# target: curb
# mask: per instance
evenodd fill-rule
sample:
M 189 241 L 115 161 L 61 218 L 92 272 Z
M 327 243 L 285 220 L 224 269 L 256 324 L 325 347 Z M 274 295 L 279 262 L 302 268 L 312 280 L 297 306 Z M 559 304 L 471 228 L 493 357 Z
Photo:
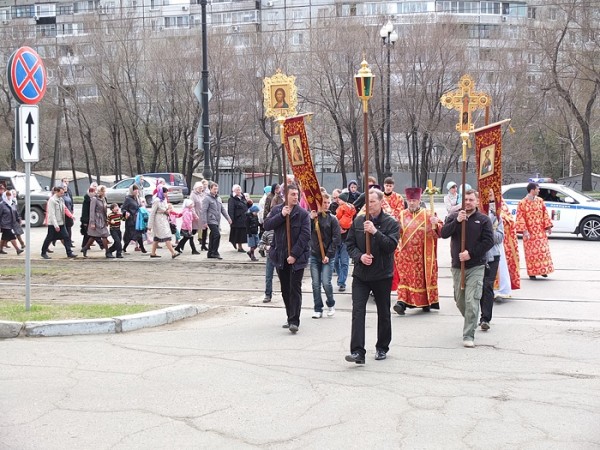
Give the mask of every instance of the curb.
M 198 315 L 209 310 L 207 305 L 179 305 L 156 310 L 149 311 L 142 313 L 107 318 L 51 321 L 25 322 L 0 321 L 0 339 L 15 338 L 23 335 L 29 337 L 41 337 L 122 333 L 145 328 L 160 326 Z

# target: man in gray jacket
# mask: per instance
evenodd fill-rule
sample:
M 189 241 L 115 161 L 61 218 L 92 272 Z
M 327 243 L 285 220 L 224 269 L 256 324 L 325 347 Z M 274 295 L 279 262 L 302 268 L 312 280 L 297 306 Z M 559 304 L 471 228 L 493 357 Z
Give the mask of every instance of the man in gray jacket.
M 65 206 L 63 198 L 64 190 L 62 186 L 53 188 L 54 195 L 48 200 L 47 209 L 47 217 L 48 233 L 42 246 L 41 253 L 42 258 L 47 259 L 51 259 L 47 254 L 50 243 L 57 240 L 61 240 L 65 248 L 68 258 L 74 258 L 77 256 L 72 252 L 71 245 L 71 240 L 69 237 L 65 224 Z
M 204 224 L 203 229 L 208 228 L 210 231 L 207 258 L 222 259 L 222 258 L 218 251 L 220 243 L 220 230 L 219 228 L 221 216 L 225 217 L 230 225 L 232 221 L 227 212 L 218 193 L 219 187 L 217 183 L 211 182 L 209 185 L 209 194 L 205 196 L 202 201 L 201 216 L 201 222 Z

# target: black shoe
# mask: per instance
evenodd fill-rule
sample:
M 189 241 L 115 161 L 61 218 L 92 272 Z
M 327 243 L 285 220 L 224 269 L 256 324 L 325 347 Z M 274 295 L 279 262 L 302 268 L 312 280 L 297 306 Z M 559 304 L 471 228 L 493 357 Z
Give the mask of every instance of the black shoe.
M 536 278 L 536 276 L 529 276 L 530 280 L 535 280 Z
M 345 360 L 348 362 L 353 362 L 357 364 L 365 364 L 365 358 L 358 353 L 354 352 L 349 355 L 345 355 Z
M 218 255 L 208 255 L 207 258 L 216 259 L 222 260 L 223 259 L 220 255 L 216 254 Z
M 197 255 L 201 254 L 199 251 L 195 250 L 193 252 L 192 250 L 192 255 Z
M 47 252 L 48 253 L 53 253 L 53 250 L 48 249 Z
M 289 331 L 293 334 L 297 333 L 299 329 L 299 326 L 295 324 L 290 324 L 289 327 Z
M 283 324 L 282 327 L 282 328 L 287 329 L 289 329 L 290 326 L 289 323 L 287 323 L 287 322 Z
M 340 293 L 341 292 L 343 292 L 347 289 L 346 288 L 344 285 L 340 285 L 338 289 Z
M 428 306 L 422 308 L 423 312 L 430 312 L 431 310 L 432 309 Z
M 259 249 L 259 253 L 261 257 L 265 257 L 266 256 L 265 251 L 261 249 L 260 251 Z
M 387 356 L 385 351 L 381 350 L 376 350 L 375 359 L 376 360 L 382 360 L 386 359 Z
M 114 255 L 110 252 L 106 252 L 105 256 L 107 256 L 105 257 L 109 259 L 113 259 L 115 258 Z
M 81 250 L 81 252 L 84 258 L 87 257 L 87 252 L 89 248 L 85 247 L 84 246 Z
M 117 254 L 119 255 L 116 255 L 117 260 L 118 259 L 122 259 L 124 258 L 122 254 Z
M 486 321 L 481 321 L 480 325 L 482 330 L 485 331 L 489 330 L 490 328 L 490 326 L 488 322 Z
M 397 302 L 393 307 L 394 311 L 398 314 L 401 315 L 405 315 L 405 310 L 406 308 L 404 304 L 400 302 Z
M 208 251 L 208 247 L 206 245 L 202 245 L 201 250 L 204 251 Z
M 237 251 L 241 253 L 246 253 L 246 250 L 242 248 L 238 248 Z
M 41 254 L 41 256 L 43 259 L 47 259 L 48 260 L 52 258 L 47 254 L 45 253 L 43 254 Z
M 181 252 L 177 252 L 172 255 L 172 259 L 174 259 L 180 255 L 181 255 Z
M 78 258 L 77 257 L 77 255 L 72 253 L 72 254 L 67 255 L 67 258 L 72 259 Z
M 153 258 L 161 258 L 161 255 L 151 254 L 150 253 L 150 257 Z
M 542 274 L 542 277 L 546 278 L 549 276 L 546 274 Z

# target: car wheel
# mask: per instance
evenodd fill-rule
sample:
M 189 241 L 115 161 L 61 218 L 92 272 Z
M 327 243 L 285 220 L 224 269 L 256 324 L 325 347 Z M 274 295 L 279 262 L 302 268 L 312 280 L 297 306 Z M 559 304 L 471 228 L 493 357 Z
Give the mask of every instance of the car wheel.
M 581 234 L 584 240 L 593 240 L 595 241 L 600 240 L 600 217 L 588 217 L 581 222 L 580 229 Z
M 33 206 L 30 210 L 30 225 L 33 227 L 38 227 L 42 226 L 44 219 L 44 215 L 43 211 L 39 208 Z

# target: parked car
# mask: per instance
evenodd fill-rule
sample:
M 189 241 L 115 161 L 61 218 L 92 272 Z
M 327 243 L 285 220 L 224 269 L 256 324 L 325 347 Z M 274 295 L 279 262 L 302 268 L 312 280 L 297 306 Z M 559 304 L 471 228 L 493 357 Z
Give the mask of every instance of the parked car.
M 38 227 L 43 225 L 45 218 L 47 202 L 51 195 L 49 191 L 43 189 L 36 178 L 33 174 L 30 177 L 30 225 L 33 227 Z M 15 189 L 17 192 L 18 207 L 20 216 L 25 220 L 25 204 L 26 182 L 26 173 L 13 171 L 0 172 L 0 183 L 5 185 L 7 189 Z
M 118 182 L 114 185 L 106 189 L 106 199 L 108 204 L 113 203 L 118 203 L 120 206 L 124 201 L 128 193 L 130 186 L 135 183 L 135 178 L 128 178 Z M 149 208 L 151 206 L 153 194 L 157 184 L 158 178 L 148 177 L 144 176 L 143 196 Z M 169 185 L 167 182 L 166 186 L 168 189 L 168 198 L 170 203 L 177 204 L 183 202 L 184 196 L 181 187 Z
M 600 202 L 572 188 L 560 184 L 543 182 L 539 184 L 540 189 L 539 196 L 544 200 L 548 213 L 553 223 L 553 232 L 579 234 L 586 240 L 600 241 Z M 528 183 L 517 183 L 508 185 L 502 187 L 503 198 L 514 216 L 519 202 L 527 195 L 526 187 Z
M 162 178 L 169 184 L 177 187 L 181 187 L 184 196 L 189 196 L 189 190 L 184 175 L 180 173 L 148 173 L 142 175 L 145 177 L 147 176 L 155 178 Z

